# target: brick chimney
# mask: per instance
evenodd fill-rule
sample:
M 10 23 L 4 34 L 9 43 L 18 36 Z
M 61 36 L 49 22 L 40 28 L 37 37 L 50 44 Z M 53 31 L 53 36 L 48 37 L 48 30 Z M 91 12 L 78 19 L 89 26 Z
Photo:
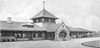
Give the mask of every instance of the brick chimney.
M 7 19 L 7 23 L 12 23 L 11 17 L 8 17 Z

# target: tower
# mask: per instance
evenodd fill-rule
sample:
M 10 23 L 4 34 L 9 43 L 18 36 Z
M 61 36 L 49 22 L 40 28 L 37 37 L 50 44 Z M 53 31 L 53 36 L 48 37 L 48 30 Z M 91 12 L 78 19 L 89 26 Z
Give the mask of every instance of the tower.
M 30 19 L 32 20 L 34 24 L 39 25 L 41 27 L 46 27 L 46 25 L 55 24 L 56 24 L 55 20 L 56 22 L 56 19 L 59 19 L 45 9 L 45 2 L 43 2 L 43 10 L 42 10 Z

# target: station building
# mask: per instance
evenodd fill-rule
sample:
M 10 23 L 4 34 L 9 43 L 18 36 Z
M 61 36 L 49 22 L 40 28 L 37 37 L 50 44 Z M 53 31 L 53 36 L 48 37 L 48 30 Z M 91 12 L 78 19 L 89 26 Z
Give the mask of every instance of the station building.
M 61 40 L 59 41 L 65 40 L 69 40 L 73 38 L 79 38 L 88 37 L 92 36 L 93 32 L 85 29 L 79 28 L 74 28 L 66 25 L 64 22 L 60 23 L 56 23 L 57 18 L 58 19 L 60 18 L 58 18 L 52 14 L 44 8 L 42 9 L 44 10 L 42 10 L 30 19 L 34 22 L 26 23 L 28 22 L 20 22 L 12 21 L 10 16 L 9 18 L 8 16 L 7 21 L 0 21 L 0 41 L 10 41 L 25 40 Z

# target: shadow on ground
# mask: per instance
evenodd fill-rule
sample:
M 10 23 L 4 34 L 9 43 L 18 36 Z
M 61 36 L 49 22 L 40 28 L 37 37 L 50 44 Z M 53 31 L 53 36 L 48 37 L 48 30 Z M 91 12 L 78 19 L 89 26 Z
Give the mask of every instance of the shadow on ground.
M 86 42 L 82 43 L 82 45 L 90 47 L 100 48 L 100 40 L 96 40 L 98 41 L 94 41 Z

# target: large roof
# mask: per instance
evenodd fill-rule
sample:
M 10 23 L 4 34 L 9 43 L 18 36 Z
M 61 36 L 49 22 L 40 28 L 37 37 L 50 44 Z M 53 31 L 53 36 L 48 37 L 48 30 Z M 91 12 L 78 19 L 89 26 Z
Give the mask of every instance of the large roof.
M 48 32 L 52 31 L 56 31 L 56 29 L 63 23 L 55 24 L 48 24 L 46 27 L 46 28 L 41 27 L 36 25 L 34 25 L 34 28 L 29 28 L 21 26 L 27 23 L 25 22 L 16 22 L 8 23 L 5 21 L 0 21 L 0 30 L 14 30 L 18 31 L 16 30 L 25 31 L 48 31 Z M 68 26 L 66 27 L 70 30 L 68 31 L 83 31 L 87 32 L 90 31 L 85 29 L 79 28 L 75 28 Z M 29 23 L 29 25 L 30 25 L 30 24 Z M 31 25 L 32 25 L 32 24 L 31 23 Z
M 75 32 L 89 32 L 91 31 L 84 29 L 80 28 L 76 28 L 69 26 L 65 26 L 70 30 L 68 31 Z M 48 30 L 46 31 L 56 31 L 56 29 L 63 23 L 58 23 L 60 24 L 54 24 L 48 25 L 46 29 Z
M 16 30 L 23 31 L 45 31 L 45 29 L 40 27 L 36 25 L 35 24 L 34 28 L 29 28 L 21 26 L 27 23 L 25 22 L 16 22 L 8 23 L 5 21 L 0 21 L 0 30 L 14 30 L 18 31 Z
M 91 32 L 90 31 L 82 28 L 76 28 L 69 26 L 67 26 L 69 30 L 70 31 L 79 32 L 77 31 L 82 32 L 80 31 L 89 32 L 87 31 Z
M 46 10 L 44 9 L 42 10 L 41 11 L 31 18 L 31 20 L 36 18 L 43 17 L 53 18 L 57 19 L 58 18 Z

